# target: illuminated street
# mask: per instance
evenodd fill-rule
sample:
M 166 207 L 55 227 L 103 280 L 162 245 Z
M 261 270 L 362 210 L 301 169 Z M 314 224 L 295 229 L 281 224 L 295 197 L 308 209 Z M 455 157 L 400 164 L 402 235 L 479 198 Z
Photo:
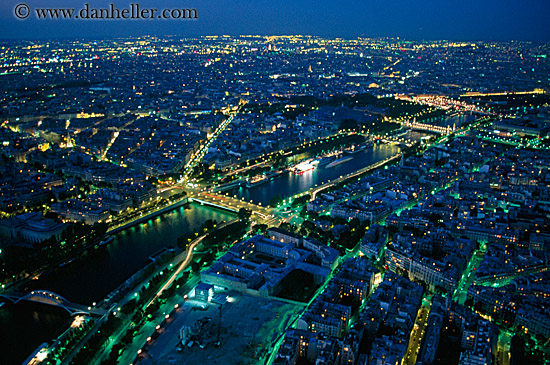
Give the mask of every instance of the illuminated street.
M 0 319 L 2 364 L 115 364 L 414 365 L 550 364 L 550 84 L 549 0 L 498 3 L 485 0 L 431 3 L 396 0 L 390 4 L 379 2 L 216 2 L 144 4 L 58 3 L 4 1 L 0 29 Z
M 429 295 L 424 297 L 422 301 L 422 305 L 415 320 L 413 328 L 411 332 L 411 337 L 410 337 L 406 354 L 401 363 L 401 365 L 411 365 L 416 364 L 417 358 L 422 342 L 423 335 L 424 335 L 431 307 L 431 295 Z

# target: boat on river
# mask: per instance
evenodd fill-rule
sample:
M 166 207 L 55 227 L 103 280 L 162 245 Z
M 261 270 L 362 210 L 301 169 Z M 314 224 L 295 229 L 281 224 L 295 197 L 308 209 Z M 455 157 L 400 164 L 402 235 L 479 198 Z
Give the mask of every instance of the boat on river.
M 264 183 L 269 181 L 269 178 L 265 175 L 257 175 L 259 176 L 255 176 L 246 182 L 245 186 L 248 188 L 249 188 L 260 185 Z
M 327 168 L 331 168 L 339 165 L 348 161 L 352 160 L 354 158 L 350 156 L 346 156 L 336 160 L 327 165 Z
M 344 154 L 354 154 L 359 152 L 365 150 L 367 146 L 364 144 L 363 144 L 358 147 L 357 147 L 354 145 L 353 144 L 350 148 L 346 149 L 343 150 Z
M 105 239 L 100 242 L 99 242 L 98 246 L 101 246 L 106 245 L 114 240 L 114 238 L 115 237 L 111 236 Z

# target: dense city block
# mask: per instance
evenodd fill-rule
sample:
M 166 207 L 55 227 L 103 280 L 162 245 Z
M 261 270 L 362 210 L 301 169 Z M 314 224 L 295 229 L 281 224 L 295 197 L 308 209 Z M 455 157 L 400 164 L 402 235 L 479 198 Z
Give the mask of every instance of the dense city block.
M 540 364 L 550 362 L 550 104 L 548 44 L 516 41 L 496 42 L 408 41 L 396 38 L 327 38 L 308 36 L 206 36 L 202 37 L 144 37 L 89 41 L 4 41 L 0 43 L 0 311 L 5 311 L 2 328 L 36 313 L 36 322 L 26 321 L 1 350 L 16 346 L 6 363 L 87 364 L 227 363 L 232 364 Z M 53 325 L 43 325 L 46 310 Z

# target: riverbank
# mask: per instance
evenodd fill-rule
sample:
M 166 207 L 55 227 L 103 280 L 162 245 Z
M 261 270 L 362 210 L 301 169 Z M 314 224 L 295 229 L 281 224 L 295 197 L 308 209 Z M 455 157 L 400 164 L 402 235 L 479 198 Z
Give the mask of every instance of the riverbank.
M 282 200 L 299 194 L 338 178 L 345 175 L 350 174 L 400 153 L 401 149 L 397 145 L 385 144 L 375 144 L 375 145 L 360 152 L 349 155 L 350 159 L 334 167 L 330 168 L 318 165 L 315 169 L 307 171 L 301 174 L 286 173 L 278 176 L 271 180 L 260 185 L 247 189 L 240 187 L 229 192 L 230 195 L 236 195 L 238 199 L 242 198 L 246 201 L 252 201 L 257 204 L 261 203 L 263 207 L 269 205 L 272 198 L 278 195 Z
M 232 220 L 236 215 L 219 209 L 193 203 L 191 197 L 186 197 L 170 205 L 109 230 L 109 234 L 114 240 L 75 263 L 63 268 L 53 275 L 32 282 L 34 287 L 58 293 L 74 302 L 88 305 L 94 302 L 99 302 L 151 261 L 148 257 L 164 247 L 173 248 L 177 246 L 177 238 L 185 232 L 192 232 L 207 220 L 220 222 Z M 284 193 L 287 188 L 292 188 L 296 193 L 306 191 L 324 181 L 336 179 L 394 155 L 400 151 L 396 145 L 379 145 L 352 155 L 354 159 L 331 169 L 319 168 L 301 175 L 283 174 L 264 184 L 248 189 L 248 191 L 262 191 L 268 196 L 272 194 Z M 21 328 L 20 334 L 16 337 L 22 340 L 28 331 L 41 332 L 36 327 Z M 36 343 L 33 348 L 51 337 L 47 334 L 42 341 Z
M 177 248 L 177 240 L 183 233 L 197 231 L 206 220 L 221 222 L 233 220 L 237 215 L 191 202 L 164 212 L 160 215 L 142 221 L 112 235 L 113 241 L 96 249 L 90 249 L 82 258 L 39 278 L 38 280 L 30 280 L 21 288 L 27 290 L 38 289 L 51 291 L 79 304 L 90 305 L 94 302 L 99 302 L 151 261 L 149 257 L 165 247 Z M 9 337 L 9 341 L 0 341 L 0 352 L 7 355 L 2 359 L 12 363 L 20 363 L 39 345 L 54 338 L 68 326 L 68 316 L 63 309 L 41 304 L 20 302 L 16 305 L 6 304 L 0 311 L 0 328 L 4 329 L 3 337 Z
M 189 203 L 189 198 L 185 197 L 178 201 L 158 210 L 149 213 L 144 216 L 135 219 L 131 221 L 127 222 L 120 226 L 109 228 L 107 231 L 107 235 L 112 235 L 138 224 L 145 222 L 150 219 L 154 218 L 167 212 L 173 209 L 177 209 L 179 207 Z

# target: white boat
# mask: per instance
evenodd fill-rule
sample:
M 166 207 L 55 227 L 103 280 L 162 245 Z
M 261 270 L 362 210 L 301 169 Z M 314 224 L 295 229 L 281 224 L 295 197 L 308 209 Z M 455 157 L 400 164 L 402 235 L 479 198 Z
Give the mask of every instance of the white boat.
M 367 146 L 363 144 L 358 147 L 357 147 L 354 145 L 349 148 L 350 149 L 345 149 L 344 152 L 346 154 L 354 154 L 366 149 Z
M 308 171 L 314 170 L 315 168 L 315 166 L 309 160 L 300 163 L 294 167 L 294 173 L 298 175 L 301 175 Z
M 336 160 L 327 165 L 327 169 L 328 168 L 334 167 L 345 162 L 349 161 L 353 159 L 353 157 L 349 156 L 348 156 Z
M 270 180 L 268 178 L 266 175 L 260 175 L 254 177 L 248 181 L 245 184 L 247 188 L 249 188 L 260 185 Z

